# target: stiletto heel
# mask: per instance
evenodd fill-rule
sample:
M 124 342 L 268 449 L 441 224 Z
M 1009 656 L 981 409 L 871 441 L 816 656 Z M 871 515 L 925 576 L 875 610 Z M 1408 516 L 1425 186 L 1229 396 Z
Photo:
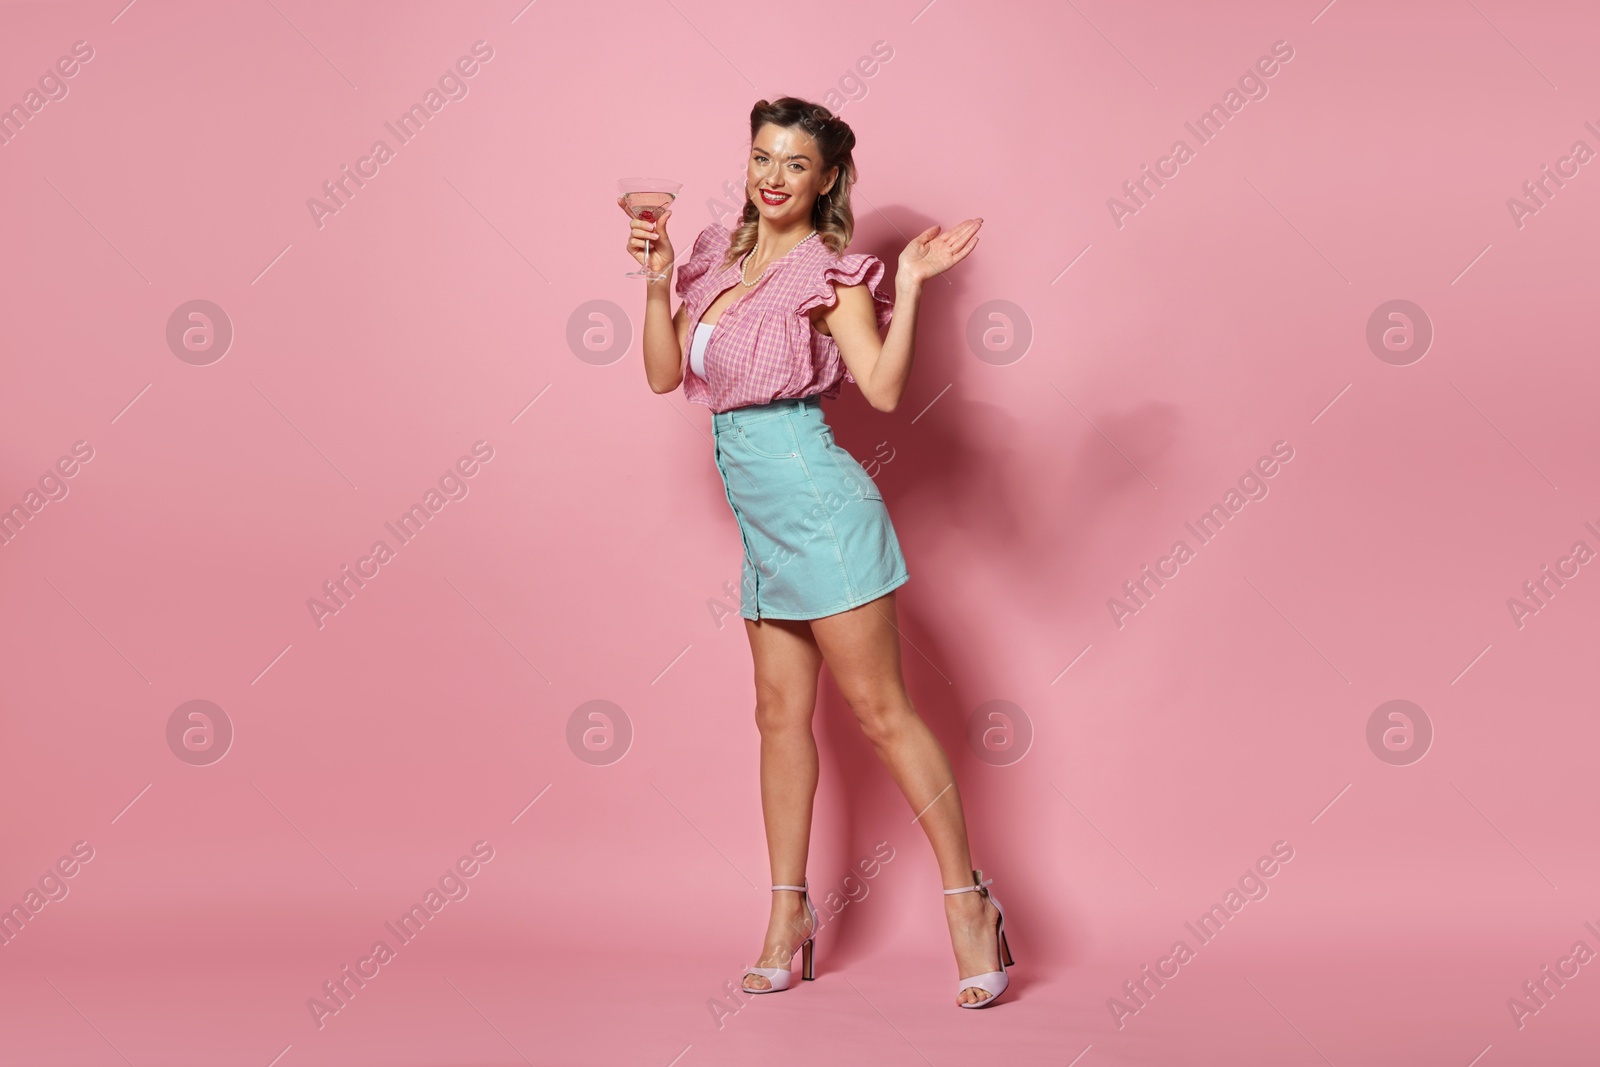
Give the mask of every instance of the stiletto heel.
M 1014 963 L 1004 931 L 1004 911 L 999 901 L 985 888 L 992 883 L 992 879 L 983 879 L 981 870 L 972 870 L 974 885 L 942 890 L 945 895 L 969 892 L 977 892 L 995 905 L 998 913 L 996 927 L 997 953 L 1002 965 L 1000 970 L 983 973 L 958 980 L 958 997 L 963 990 L 970 988 L 981 988 L 991 995 L 981 1000 L 969 1003 L 963 1002 L 959 1006 L 965 1008 L 982 1008 L 993 1004 L 1008 987 L 1009 977 L 1005 969 Z
M 808 879 L 805 885 L 776 885 L 771 887 L 772 891 L 789 890 L 803 892 L 809 923 L 808 935 L 798 948 L 802 955 L 802 980 L 814 980 L 814 939 L 817 926 L 817 914 L 809 898 Z M 742 991 L 748 993 L 769 993 L 789 988 L 792 974 L 789 967 L 748 967 L 744 975 L 755 975 L 766 978 L 770 984 L 765 989 L 745 987 L 741 978 Z M 792 965 L 792 951 L 789 961 Z

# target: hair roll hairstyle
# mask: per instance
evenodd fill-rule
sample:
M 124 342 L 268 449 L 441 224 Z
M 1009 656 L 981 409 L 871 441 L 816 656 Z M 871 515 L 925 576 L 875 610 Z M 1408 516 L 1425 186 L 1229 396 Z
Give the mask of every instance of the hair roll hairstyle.
M 787 128 L 799 127 L 814 139 L 822 158 L 818 170 L 825 174 L 835 166 L 839 168 L 837 178 L 826 194 L 818 196 L 812 208 L 812 225 L 817 231 L 817 238 L 839 256 L 848 246 L 855 228 L 849 195 L 858 174 L 851 154 L 856 141 L 853 129 L 825 107 L 796 97 L 786 96 L 773 101 L 758 100 L 750 114 L 750 134 L 752 143 L 762 127 L 771 124 Z M 739 224 L 735 227 L 724 266 L 732 263 L 756 244 L 759 210 L 748 192 Z

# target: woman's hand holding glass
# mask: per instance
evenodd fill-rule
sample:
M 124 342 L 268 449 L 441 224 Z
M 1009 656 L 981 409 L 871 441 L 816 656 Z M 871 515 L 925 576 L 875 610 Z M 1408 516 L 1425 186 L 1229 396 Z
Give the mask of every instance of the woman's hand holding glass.
M 661 224 L 670 212 L 670 206 L 682 188 L 682 183 L 669 179 L 642 177 L 627 177 L 618 180 L 619 206 L 633 219 L 627 251 L 641 262 L 641 270 L 629 272 L 629 277 L 644 277 L 650 285 L 666 282 L 673 261 L 670 241 L 666 239 Z

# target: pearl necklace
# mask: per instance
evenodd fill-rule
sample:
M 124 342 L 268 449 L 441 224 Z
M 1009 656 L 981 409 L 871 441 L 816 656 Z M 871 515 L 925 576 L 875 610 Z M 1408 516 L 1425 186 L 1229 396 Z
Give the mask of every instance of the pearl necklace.
M 773 264 L 769 263 L 754 282 L 746 280 L 747 265 L 749 260 L 759 248 L 759 241 L 746 255 L 740 265 L 741 282 L 747 288 L 752 287 L 759 282 L 766 272 Z M 801 242 L 797 242 L 794 247 L 798 248 L 802 244 L 816 234 L 817 230 L 813 229 Z

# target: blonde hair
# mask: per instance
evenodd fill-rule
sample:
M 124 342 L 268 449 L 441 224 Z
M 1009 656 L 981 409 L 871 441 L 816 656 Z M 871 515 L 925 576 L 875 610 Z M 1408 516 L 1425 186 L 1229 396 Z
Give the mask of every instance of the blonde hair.
M 856 140 L 850 127 L 826 108 L 799 98 L 786 96 L 773 101 L 759 100 L 750 113 L 751 143 L 765 124 L 802 129 L 814 139 L 822 156 L 820 170 L 825 173 L 837 165 L 838 175 L 828 193 L 817 197 L 812 210 L 812 225 L 817 231 L 816 239 L 827 245 L 837 255 L 842 254 L 850 242 L 855 227 L 849 194 L 858 174 L 851 154 Z M 733 228 L 731 241 L 723 266 L 729 266 L 756 244 L 759 210 L 747 193 L 745 204 L 738 224 Z

